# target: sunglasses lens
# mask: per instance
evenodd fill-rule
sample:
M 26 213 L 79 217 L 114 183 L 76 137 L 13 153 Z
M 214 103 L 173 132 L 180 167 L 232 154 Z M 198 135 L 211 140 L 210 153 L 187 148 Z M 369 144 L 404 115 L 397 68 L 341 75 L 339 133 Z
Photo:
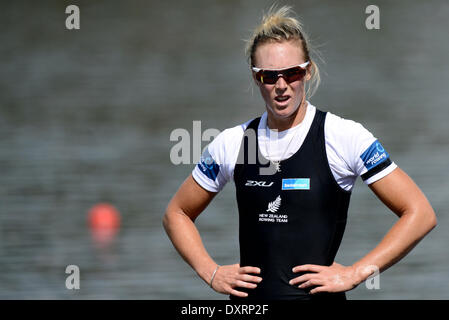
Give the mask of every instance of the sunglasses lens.
M 306 70 L 299 67 L 295 67 L 287 70 L 283 73 L 283 75 L 287 82 L 289 83 L 300 80 L 305 76 L 306 72 Z
M 278 77 L 278 73 L 274 71 L 267 71 L 262 70 L 256 74 L 259 81 L 265 84 L 275 84 L 277 81 Z
M 286 70 L 275 71 L 269 70 L 262 70 L 256 73 L 256 79 L 262 83 L 267 84 L 274 84 L 278 81 L 279 75 L 283 77 L 287 83 L 289 83 L 300 80 L 304 77 L 306 73 L 306 69 L 298 67 L 294 67 Z

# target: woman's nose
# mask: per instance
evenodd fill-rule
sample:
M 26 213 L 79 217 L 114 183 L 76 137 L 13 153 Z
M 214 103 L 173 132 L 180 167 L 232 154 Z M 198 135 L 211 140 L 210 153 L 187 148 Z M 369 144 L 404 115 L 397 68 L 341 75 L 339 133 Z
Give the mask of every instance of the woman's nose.
M 287 88 L 287 83 L 282 75 L 281 74 L 278 78 L 276 83 L 275 86 L 276 89 L 282 90 L 286 88 Z

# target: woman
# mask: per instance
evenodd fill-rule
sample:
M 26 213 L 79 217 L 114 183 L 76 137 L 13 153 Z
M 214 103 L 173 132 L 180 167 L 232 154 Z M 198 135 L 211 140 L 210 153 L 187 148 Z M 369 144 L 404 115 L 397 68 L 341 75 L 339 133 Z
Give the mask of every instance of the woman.
M 318 298 L 345 299 L 344 292 L 352 289 L 369 277 L 375 271 L 382 272 L 405 256 L 436 224 L 435 214 L 425 196 L 410 178 L 393 162 L 378 140 L 360 124 L 317 109 L 305 98 L 319 84 L 319 72 L 316 63 L 311 59 L 307 39 L 298 20 L 289 16 L 291 8 L 283 7 L 276 11 L 271 10 L 254 32 L 247 49 L 253 77 L 265 102 L 266 111 L 262 116 L 221 132 L 208 147 L 198 164 L 168 204 L 163 224 L 176 249 L 206 283 L 219 293 L 230 294 L 231 299 L 314 299 Z M 333 262 L 344 232 L 351 190 L 359 175 L 380 200 L 400 218 L 375 248 L 351 266 L 345 266 Z M 235 181 L 239 216 L 240 263 L 220 266 L 206 252 L 194 221 L 229 180 Z

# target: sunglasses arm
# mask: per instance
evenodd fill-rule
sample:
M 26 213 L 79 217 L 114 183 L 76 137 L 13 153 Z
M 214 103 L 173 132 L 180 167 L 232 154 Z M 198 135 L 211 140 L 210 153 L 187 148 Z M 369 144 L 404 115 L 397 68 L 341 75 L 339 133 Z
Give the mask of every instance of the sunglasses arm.
M 299 67 L 304 69 L 305 67 L 309 65 L 310 61 L 306 61 L 305 63 L 298 65 L 296 65 L 284 68 L 279 70 L 280 69 L 266 69 L 254 67 L 250 67 L 252 68 L 250 69 L 256 73 L 262 70 L 267 71 L 280 71 L 295 67 Z

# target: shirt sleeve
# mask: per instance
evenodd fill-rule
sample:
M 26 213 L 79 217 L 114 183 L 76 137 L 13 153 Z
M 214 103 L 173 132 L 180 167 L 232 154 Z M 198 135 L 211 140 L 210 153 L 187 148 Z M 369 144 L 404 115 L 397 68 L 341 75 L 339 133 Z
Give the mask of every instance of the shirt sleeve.
M 218 134 L 212 142 L 205 148 L 201 157 L 198 163 L 192 171 L 192 176 L 199 185 L 210 192 L 218 192 L 222 190 L 227 183 L 233 179 L 235 165 L 237 161 L 241 143 L 245 129 L 253 119 L 251 119 L 244 123 L 227 129 Z
M 224 140 L 223 137 L 223 132 L 221 132 L 204 150 L 197 164 L 192 172 L 192 176 L 199 185 L 210 192 L 218 192 L 225 186 L 228 181 L 226 173 L 224 172 L 225 168 L 224 163 L 225 165 L 224 153 L 222 152 Z
M 233 175 L 241 140 L 243 136 L 243 132 L 248 123 L 246 123 L 241 125 L 226 129 L 217 135 L 213 141 L 205 148 L 199 161 L 193 170 L 192 175 L 196 182 L 205 189 L 212 192 L 220 192 L 228 182 L 233 179 Z
M 393 171 L 397 166 L 390 158 L 389 154 L 384 148 L 380 142 L 376 139 L 360 156 L 357 161 L 362 168 L 359 174 L 364 182 L 368 185 L 374 182 L 379 180 L 387 175 Z
M 385 149 L 377 138 L 361 124 L 351 120 L 341 118 L 332 114 L 328 114 L 327 123 L 325 127 L 326 131 L 326 147 L 328 154 L 328 158 L 331 169 L 337 181 L 344 189 L 349 190 L 351 189 L 356 178 L 360 176 L 364 182 L 368 185 L 384 177 L 393 171 L 397 166 L 390 158 L 389 154 Z

